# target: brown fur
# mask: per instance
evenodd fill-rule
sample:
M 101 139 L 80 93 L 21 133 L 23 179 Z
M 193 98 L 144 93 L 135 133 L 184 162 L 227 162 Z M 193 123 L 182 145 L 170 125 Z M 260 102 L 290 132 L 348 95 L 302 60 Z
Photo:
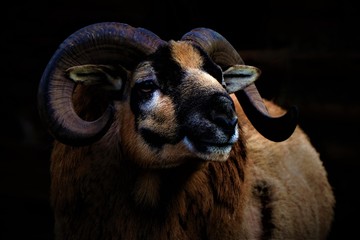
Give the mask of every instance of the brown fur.
M 277 143 L 269 141 L 259 135 L 247 120 L 242 123 L 247 144 L 248 161 L 247 169 L 249 185 L 255 186 L 259 182 L 264 183 L 268 186 L 269 192 L 269 196 L 272 201 L 267 204 L 272 210 L 272 223 L 274 227 L 270 237 L 273 239 L 326 239 L 327 233 L 329 232 L 333 217 L 333 209 L 335 201 L 331 187 L 328 182 L 326 172 L 319 157 L 319 153 L 315 150 L 306 134 L 298 127 L 290 138 L 283 142 Z M 283 110 L 271 102 L 267 102 L 267 107 L 270 113 L 275 116 L 283 114 Z M 237 103 L 237 112 L 242 113 L 240 105 Z M 240 119 L 245 120 L 245 116 L 241 114 Z
M 170 41 L 170 44 L 173 55 L 172 55 L 175 61 L 177 61 L 180 66 L 185 69 L 186 68 L 200 69 L 203 63 L 203 60 L 196 49 L 189 43 L 181 41 L 178 42 L 174 41 Z
M 129 150 L 132 146 L 131 139 L 136 136 L 123 135 L 119 137 L 118 132 L 126 133 L 123 128 L 132 126 L 124 123 L 133 121 L 131 114 L 122 121 L 115 121 L 110 130 L 100 142 L 87 147 L 77 148 L 55 143 L 52 159 L 51 171 L 52 175 L 51 192 L 56 221 L 56 239 L 237 239 L 325 239 L 332 223 L 334 198 L 318 153 L 314 149 L 301 129 L 297 128 L 292 137 L 282 143 L 275 143 L 265 139 L 251 126 L 238 103 L 234 98 L 247 149 L 247 159 L 243 159 L 239 153 L 244 150 L 240 144 L 235 145 L 227 162 L 201 162 L 197 159 L 190 159 L 181 166 L 165 169 L 145 169 L 132 162 L 133 154 L 146 154 L 146 149 Z M 276 115 L 283 111 L 268 101 L 267 106 L 272 114 Z
M 158 153 L 145 143 L 135 128 L 135 120 L 128 101 L 115 102 L 116 115 L 112 126 L 101 140 L 91 145 L 83 147 L 72 147 L 55 142 L 51 158 L 51 198 L 55 216 L 55 229 L 56 239 L 86 240 L 97 239 L 152 239 L 156 240 L 169 239 L 301 239 L 326 239 L 332 223 L 335 200 L 319 155 L 313 147 L 306 134 L 298 127 L 288 140 L 278 143 L 267 140 L 256 131 L 246 117 L 236 97 L 232 95 L 239 121 L 240 139 L 235 143 L 229 156 L 215 153 L 210 154 L 212 161 L 201 160 L 184 145 L 183 140 L 175 144 L 165 144 Z M 181 87 L 184 92 L 183 97 L 193 94 L 191 87 L 204 91 L 225 91 L 217 81 L 206 73 L 198 70 L 202 63 L 196 51 L 188 44 L 179 44 L 173 42 L 172 49 L 175 59 L 187 73 Z M 168 136 L 176 134 L 174 127 L 178 124 L 175 115 L 175 109 L 170 98 L 160 93 L 155 106 L 147 110 L 147 119 L 137 122 Z M 74 102 L 80 103 L 77 112 L 86 119 L 93 119 L 103 112 L 108 100 L 100 98 L 96 88 L 81 87 L 76 90 Z M 283 110 L 271 102 L 265 101 L 271 115 L 281 115 Z M 142 78 L 145 73 L 138 71 L 136 79 Z

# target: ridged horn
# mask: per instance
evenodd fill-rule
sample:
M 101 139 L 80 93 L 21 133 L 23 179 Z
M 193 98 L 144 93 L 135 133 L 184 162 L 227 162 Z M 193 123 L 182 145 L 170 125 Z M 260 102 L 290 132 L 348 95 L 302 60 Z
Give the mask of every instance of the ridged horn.
M 259 93 L 254 83 L 235 93 L 241 104 L 245 113 L 252 124 L 257 130 L 261 134 L 268 139 L 277 142 L 283 141 L 290 137 L 297 126 L 298 116 L 298 111 L 295 106 L 288 109 L 284 115 L 275 117 L 271 116 L 268 112 L 262 98 Z M 213 61 L 219 65 L 223 70 L 237 64 L 245 64 L 239 54 L 227 40 L 221 35 L 215 31 L 207 28 L 196 28 L 182 36 L 181 40 L 189 41 L 199 46 L 206 51 Z
M 79 117 L 75 111 L 72 101 L 72 95 L 76 84 L 67 77 L 65 73 L 68 68 L 79 65 L 88 64 L 118 64 L 131 69 L 135 67 L 137 63 L 147 55 L 153 53 L 160 45 L 165 43 L 157 35 L 143 28 L 135 28 L 127 24 L 112 22 L 103 22 L 90 25 L 76 31 L 63 41 L 50 60 L 45 69 L 39 84 L 38 93 L 38 105 L 40 116 L 52 135 L 60 142 L 70 145 L 78 146 L 90 144 L 100 139 L 107 131 L 113 121 L 114 113 L 114 109 L 111 102 L 104 113 L 97 119 L 93 121 L 86 121 Z

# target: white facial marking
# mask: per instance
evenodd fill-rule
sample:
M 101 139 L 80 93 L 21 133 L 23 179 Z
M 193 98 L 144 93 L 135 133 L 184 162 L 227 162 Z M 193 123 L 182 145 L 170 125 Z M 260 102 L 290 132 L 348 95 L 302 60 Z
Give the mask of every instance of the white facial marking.
M 188 149 L 189 151 L 194 152 L 196 151 L 194 146 L 187 136 L 185 136 L 183 140 L 183 141 L 185 145 Z
M 229 143 L 234 143 L 238 140 L 239 136 L 239 131 L 237 125 L 235 128 L 235 131 L 231 138 L 230 137 Z
M 155 108 L 160 99 L 160 92 L 158 91 L 154 91 L 150 100 L 149 100 L 145 103 L 140 106 L 141 110 L 144 111 L 149 111 Z

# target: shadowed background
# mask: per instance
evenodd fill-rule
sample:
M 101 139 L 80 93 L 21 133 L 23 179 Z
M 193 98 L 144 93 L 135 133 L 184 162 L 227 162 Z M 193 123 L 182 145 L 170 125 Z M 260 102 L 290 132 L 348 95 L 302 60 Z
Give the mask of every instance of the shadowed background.
M 53 239 L 53 217 L 49 203 L 49 187 L 50 183 L 49 160 L 52 139 L 40 123 L 38 116 L 36 98 L 38 84 L 47 63 L 61 42 L 75 31 L 89 24 L 105 21 L 113 21 L 127 23 L 135 27 L 147 28 L 165 40 L 178 40 L 185 33 L 195 27 L 209 27 L 223 35 L 240 53 L 246 63 L 261 68 L 263 73 L 256 83 L 262 96 L 273 100 L 283 106 L 297 105 L 300 110 L 299 124 L 309 136 L 313 144 L 318 150 L 328 172 L 329 180 L 334 189 L 337 201 L 334 224 L 329 239 L 346 239 L 356 234 L 359 223 L 359 213 L 358 179 L 360 141 L 358 136 L 360 132 L 360 101 L 358 97 L 358 71 L 360 67 L 360 37 L 358 31 L 360 20 L 359 8 L 352 1 L 318 0 L 287 1 L 283 0 L 253 1 L 237 1 L 223 0 L 215 4 L 210 1 L 196 0 L 144 2 L 136 1 L 109 0 L 80 2 L 65 0 L 39 4 L 32 2 L 25 3 L 9 2 L 7 7 L 2 6 L 1 23 L 1 104 L 0 147 L 1 151 L 0 174 L 0 239 Z

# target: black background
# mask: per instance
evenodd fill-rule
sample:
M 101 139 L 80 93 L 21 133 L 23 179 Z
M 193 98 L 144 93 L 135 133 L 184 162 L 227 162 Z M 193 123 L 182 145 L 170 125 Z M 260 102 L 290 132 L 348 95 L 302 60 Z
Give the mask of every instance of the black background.
M 337 201 L 334 224 L 329 239 L 349 239 L 358 233 L 359 217 L 359 172 L 360 160 L 358 154 L 360 147 L 359 132 L 360 109 L 358 93 L 358 72 L 360 65 L 359 9 L 353 1 L 317 0 L 287 1 L 283 0 L 255 1 L 237 1 L 221 0 L 217 2 L 196 0 L 151 2 L 111 0 L 93 1 L 66 1 L 31 2 L 23 3 L 13 1 L 1 6 L 1 104 L 0 147 L 1 151 L 0 172 L 0 239 L 53 239 L 53 217 L 49 203 L 49 187 L 50 183 L 49 158 L 52 140 L 39 121 L 36 102 L 37 87 L 44 68 L 60 43 L 73 32 L 89 24 L 106 21 L 115 21 L 149 29 L 165 40 L 178 40 L 185 33 L 195 27 L 208 27 L 217 31 L 227 38 L 240 53 L 246 63 L 261 68 L 263 73 L 256 84 L 265 98 L 272 99 L 283 106 L 297 105 L 300 110 L 299 124 L 308 134 L 313 144 L 318 150 L 328 172 L 329 180 L 334 189 Z

